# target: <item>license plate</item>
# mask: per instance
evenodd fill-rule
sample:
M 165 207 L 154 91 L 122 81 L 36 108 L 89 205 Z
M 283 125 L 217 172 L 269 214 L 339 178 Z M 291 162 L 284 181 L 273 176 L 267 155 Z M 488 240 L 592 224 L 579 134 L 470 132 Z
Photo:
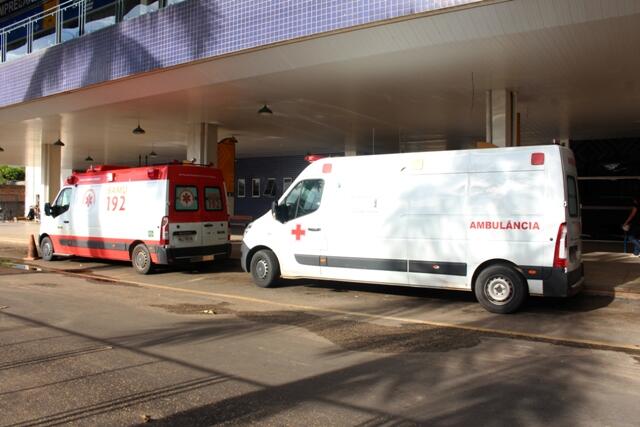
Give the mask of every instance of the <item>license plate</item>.
M 182 242 L 191 241 L 193 241 L 193 237 L 191 236 L 181 236 L 183 237 L 178 237 L 178 240 Z
M 205 261 L 210 261 L 214 260 L 214 255 L 206 255 L 202 257 L 202 260 Z

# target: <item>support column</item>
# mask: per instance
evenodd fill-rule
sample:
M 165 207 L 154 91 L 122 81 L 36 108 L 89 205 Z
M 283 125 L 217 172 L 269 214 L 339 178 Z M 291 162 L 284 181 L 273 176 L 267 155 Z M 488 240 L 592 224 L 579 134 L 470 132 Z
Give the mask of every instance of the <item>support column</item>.
M 61 175 L 61 147 L 52 145 L 57 138 L 59 134 L 56 130 L 55 132 L 42 132 L 40 144 L 36 144 L 30 152 L 25 173 L 26 182 L 25 195 L 25 216 L 27 215 L 31 206 L 37 206 L 41 215 L 44 215 L 44 204 L 47 202 L 53 202 L 61 187 L 61 183 L 63 179 Z
M 516 93 L 504 89 L 487 91 L 486 98 L 486 141 L 500 147 L 507 147 L 519 145 L 519 127 L 517 115 L 517 97 Z
M 191 126 L 188 136 L 187 147 L 187 159 L 191 160 L 195 159 L 195 163 L 200 164 L 210 164 L 217 165 L 217 145 L 218 129 L 216 125 L 205 123 L 199 123 Z

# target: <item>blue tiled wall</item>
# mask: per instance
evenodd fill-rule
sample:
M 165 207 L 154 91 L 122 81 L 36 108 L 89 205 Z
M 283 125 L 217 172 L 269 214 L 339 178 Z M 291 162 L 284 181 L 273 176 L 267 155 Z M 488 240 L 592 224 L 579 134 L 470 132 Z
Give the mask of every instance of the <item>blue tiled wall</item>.
M 482 1 L 478 0 L 189 0 L 154 13 L 150 13 L 48 49 L 42 54 L 32 54 L 0 65 L 0 107 L 160 68 L 297 38 L 403 16 Z

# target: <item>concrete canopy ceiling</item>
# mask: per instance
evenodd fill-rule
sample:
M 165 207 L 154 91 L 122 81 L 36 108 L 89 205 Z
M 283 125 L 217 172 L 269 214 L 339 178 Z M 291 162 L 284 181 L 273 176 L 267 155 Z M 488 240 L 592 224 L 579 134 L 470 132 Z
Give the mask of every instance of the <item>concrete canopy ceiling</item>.
M 522 141 L 526 144 L 548 143 L 554 138 L 588 139 L 639 136 L 640 127 L 640 3 L 631 1 L 585 1 L 515 0 L 465 10 L 380 25 L 234 55 L 128 79 L 1 109 L 0 120 L 2 131 L 0 163 L 31 164 L 37 144 L 54 142 L 59 135 L 66 145 L 63 151 L 63 168 L 85 167 L 84 158 L 89 154 L 99 163 L 136 164 L 139 156 L 154 150 L 161 155 L 156 161 L 184 158 L 189 127 L 201 122 L 217 123 L 220 137 L 236 135 L 238 157 L 251 157 L 344 151 L 345 137 L 355 136 L 365 151 L 384 151 L 400 142 L 423 141 L 458 143 L 484 140 L 485 90 L 507 88 L 517 92 L 522 124 Z M 256 112 L 266 102 L 275 114 L 266 117 Z M 147 133 L 141 136 L 130 133 L 139 121 Z

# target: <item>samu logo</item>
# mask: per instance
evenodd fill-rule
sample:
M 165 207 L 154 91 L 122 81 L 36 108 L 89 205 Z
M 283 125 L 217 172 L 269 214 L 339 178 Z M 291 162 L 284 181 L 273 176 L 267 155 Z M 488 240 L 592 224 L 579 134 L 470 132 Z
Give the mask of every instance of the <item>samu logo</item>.
M 84 194 L 83 199 L 83 203 L 87 208 L 91 208 L 95 203 L 96 200 L 95 193 L 92 189 L 88 189 Z

